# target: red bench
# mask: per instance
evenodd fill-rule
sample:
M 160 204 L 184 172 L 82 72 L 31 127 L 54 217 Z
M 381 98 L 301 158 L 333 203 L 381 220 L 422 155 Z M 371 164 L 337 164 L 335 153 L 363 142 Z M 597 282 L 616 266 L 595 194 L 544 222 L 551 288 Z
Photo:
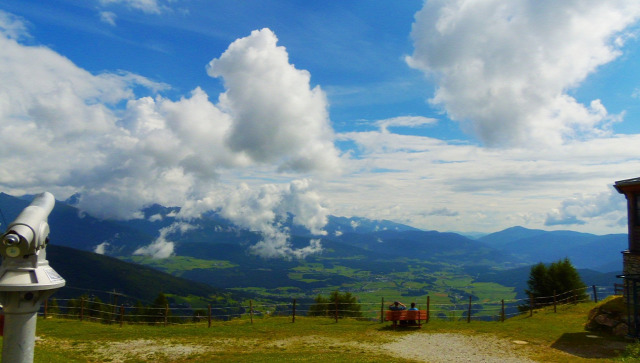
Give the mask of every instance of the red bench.
M 416 322 L 413 324 L 408 324 L 405 326 L 417 326 L 421 328 L 422 322 L 423 321 L 426 323 L 428 319 L 428 313 L 424 310 L 399 310 L 395 311 L 391 310 L 387 310 L 386 312 L 385 321 L 393 321 L 393 328 L 397 327 L 399 321 Z

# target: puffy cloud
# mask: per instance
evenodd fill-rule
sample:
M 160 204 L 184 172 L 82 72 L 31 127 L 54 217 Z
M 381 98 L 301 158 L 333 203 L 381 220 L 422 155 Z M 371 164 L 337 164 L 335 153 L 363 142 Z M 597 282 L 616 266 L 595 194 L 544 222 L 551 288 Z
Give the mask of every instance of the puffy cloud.
M 127 145 L 130 135 L 117 125 L 117 117 L 111 107 L 119 102 L 133 97 L 132 89 L 138 85 L 153 85 L 160 90 L 163 86 L 127 73 L 93 75 L 75 66 L 72 62 L 47 48 L 36 46 L 25 46 L 10 38 L 0 36 L 0 46 L 4 51 L 0 57 L 0 114 L 0 137 L 4 140 L 0 145 L 0 156 L 3 161 L 3 168 L 12 171 L 0 174 L 0 182 L 9 192 L 28 192 L 44 188 L 70 195 L 94 177 L 92 171 L 102 166 L 114 151 L 122 150 L 121 145 Z
M 0 9 L 0 34 L 7 38 L 12 39 L 18 40 L 26 38 L 30 38 L 30 34 L 28 32 L 27 27 L 24 20 L 10 13 L 5 12 Z
M 261 241 L 251 247 L 252 252 L 265 258 L 281 258 L 279 257 L 290 258 L 292 257 L 302 259 L 309 255 L 320 253 L 322 250 L 321 239 L 311 239 L 309 245 L 299 249 L 292 248 L 287 235 L 279 233 L 275 234 L 276 235 L 267 236 L 268 238 Z
M 293 223 L 299 225 L 306 227 L 312 233 L 316 235 L 327 235 L 323 228 L 327 224 L 329 210 L 323 204 L 321 195 L 312 187 L 310 180 L 304 180 L 295 180 L 290 183 L 287 189 L 284 190 L 281 208 L 281 213 L 289 213 L 293 215 Z
M 158 259 L 162 259 L 170 257 L 174 254 L 175 243 L 169 240 L 168 236 L 172 234 L 181 233 L 194 229 L 195 227 L 189 224 L 182 222 L 177 222 L 160 230 L 160 234 L 157 239 L 147 246 L 141 247 L 134 251 L 133 255 L 140 255 L 147 256 Z
M 253 252 L 266 258 L 279 257 L 290 257 L 303 258 L 308 255 L 322 251 L 320 240 L 311 240 L 309 246 L 297 249 L 293 248 L 290 239 L 288 228 L 283 224 L 289 216 L 293 215 L 293 223 L 304 227 L 316 234 L 327 234 L 322 229 L 327 223 L 329 210 L 320 202 L 321 198 L 308 180 L 296 180 L 286 185 L 265 184 L 257 188 L 252 188 L 246 184 L 242 184 L 232 190 L 219 190 L 203 200 L 207 205 L 201 210 L 215 209 L 223 216 L 239 226 L 260 233 L 264 239 L 252 247 Z M 188 205 L 185 213 L 189 213 Z
M 586 195 L 580 194 L 568 199 L 564 200 L 559 208 L 555 208 L 548 213 L 544 224 L 548 226 L 561 225 L 581 225 L 585 224 L 587 220 L 598 217 L 609 219 L 612 225 L 626 225 L 626 202 L 625 198 L 612 188 L 608 191 L 592 195 Z
M 0 13 L 0 61 L 0 136 L 4 141 L 0 145 L 0 156 L 8 173 L 0 173 L 0 183 L 6 191 L 18 194 L 48 189 L 62 198 L 78 192 L 77 206 L 95 216 L 103 218 L 140 218 L 140 208 L 152 203 L 179 206 L 206 196 L 225 170 L 239 174 L 262 167 L 265 172 L 273 173 L 277 168 L 300 171 L 332 171 L 337 168 L 338 158 L 326 110 L 326 100 L 320 88 L 309 89 L 309 74 L 288 64 L 285 48 L 275 46 L 275 35 L 266 29 L 243 40 L 251 43 L 256 36 L 274 40 L 264 49 L 274 60 L 274 69 L 261 67 L 261 63 L 244 62 L 233 67 L 224 63 L 242 58 L 242 39 L 232 45 L 219 61 L 219 65 L 209 67 L 225 80 L 227 91 L 222 97 L 224 109 L 212 103 L 200 87 L 178 100 L 171 100 L 156 94 L 168 87 L 139 75 L 123 72 L 92 74 L 50 49 L 42 46 L 25 46 L 16 40 L 25 27 L 19 18 Z M 242 133 L 258 123 L 258 118 L 269 114 L 267 131 L 246 136 L 256 143 L 256 150 L 242 143 Z M 268 83 L 258 87 L 249 80 L 239 80 L 243 73 L 263 82 L 265 78 L 290 80 L 291 84 L 274 84 L 275 98 L 269 98 Z M 323 225 L 321 220 L 303 222 L 316 232 Z M 134 89 L 152 93 L 154 97 L 136 97 Z M 314 218 L 305 214 L 306 210 L 296 210 L 297 218 Z M 256 98 L 242 98 L 247 86 Z M 318 198 L 309 192 L 304 198 Z
M 106 251 L 107 247 L 111 246 L 110 245 L 110 243 L 105 241 L 97 245 L 94 249 L 94 253 L 104 255 Z
M 556 209 L 548 213 L 546 221 L 545 222 L 545 226 L 570 225 L 584 225 L 586 222 L 583 220 L 577 218 L 577 216 L 569 214 L 563 214 L 563 211 Z
M 613 120 L 598 99 L 587 106 L 580 103 L 566 92 L 579 84 L 598 67 L 611 61 L 621 54 L 620 49 L 627 34 L 622 32 L 640 17 L 640 5 L 637 1 L 623 0 L 602 1 L 596 0 L 555 1 L 517 0 L 507 2 L 494 0 L 478 1 L 455 1 L 435 0 L 426 2 L 424 8 L 416 14 L 412 32 L 415 48 L 414 54 L 406 59 L 409 65 L 422 70 L 435 79 L 438 85 L 435 95 L 430 101 L 443 107 L 451 119 L 461 121 L 487 145 L 557 144 L 573 138 L 587 137 L 606 133 L 606 123 Z
M 223 217 L 239 226 L 261 234 L 263 239 L 257 244 L 251 247 L 252 252 L 266 258 L 280 257 L 291 258 L 303 258 L 307 255 L 320 252 L 322 248 L 320 240 L 311 240 L 308 246 L 301 248 L 294 248 L 290 240 L 290 233 L 285 224 L 289 217 L 293 215 L 293 224 L 304 227 L 314 234 L 319 235 L 325 235 L 323 228 L 328 221 L 329 209 L 322 203 L 322 199 L 317 190 L 310 180 L 295 180 L 287 184 L 264 184 L 257 187 L 242 183 L 233 188 L 227 185 L 220 185 L 206 196 L 196 201 L 187 201 L 177 217 L 183 219 L 187 219 L 198 216 L 205 211 L 215 210 Z
M 371 219 L 389 219 L 424 229 L 491 232 L 516 225 L 537 228 L 543 227 L 550 210 L 579 191 L 585 196 L 601 194 L 604 187 L 618 180 L 635 177 L 634 170 L 640 170 L 640 157 L 637 152 L 640 141 L 640 135 L 619 135 L 572 142 L 545 148 L 487 148 L 456 141 L 445 141 L 423 136 L 397 134 L 381 131 L 339 133 L 337 139 L 358 148 L 357 156 L 347 161 L 346 166 L 353 172 L 341 177 L 339 181 L 324 184 L 320 192 L 331 198 L 332 215 L 365 217 Z M 619 214 L 613 212 L 587 218 L 580 214 L 577 218 L 589 223 L 580 226 L 580 230 L 594 233 L 622 233 L 626 228 L 618 224 Z
M 230 148 L 237 152 L 245 153 L 255 161 L 278 163 L 281 170 L 301 171 L 305 172 L 316 170 L 333 171 L 339 168 L 338 153 L 333 144 L 333 132 L 329 121 L 326 96 L 319 86 L 311 88 L 309 72 L 296 69 L 289 61 L 285 47 L 277 46 L 277 38 L 270 29 L 262 29 L 232 43 L 220 58 L 214 59 L 208 64 L 207 73 L 213 77 L 222 77 L 227 91 L 220 96 L 220 106 L 233 117 L 234 121 L 227 142 Z

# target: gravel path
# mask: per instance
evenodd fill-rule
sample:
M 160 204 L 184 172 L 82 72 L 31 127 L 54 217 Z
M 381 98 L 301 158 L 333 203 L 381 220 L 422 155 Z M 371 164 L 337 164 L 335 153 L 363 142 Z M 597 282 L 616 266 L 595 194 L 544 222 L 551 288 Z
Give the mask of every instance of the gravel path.
M 338 337 L 314 336 L 289 337 L 271 342 L 265 349 L 264 341 L 247 339 L 240 340 L 228 339 L 210 339 L 207 345 L 192 344 L 164 339 L 151 340 L 145 339 L 137 339 L 118 342 L 91 342 L 81 343 L 62 340 L 42 339 L 37 344 L 53 344 L 71 350 L 85 351 L 90 361 L 107 361 L 115 363 L 121 363 L 133 360 L 146 362 L 163 361 L 189 361 L 190 357 L 225 350 L 230 347 L 237 349 L 241 344 L 249 351 L 255 349 L 269 351 L 281 349 L 293 351 L 303 345 L 307 351 L 314 348 L 323 349 L 330 347 L 337 349 L 354 349 L 381 353 L 422 362 L 437 363 L 463 362 L 510 363 L 520 362 L 529 363 L 536 362 L 522 356 L 528 349 L 526 342 L 504 340 L 491 335 L 469 335 L 450 333 L 412 333 L 398 338 L 388 343 L 380 345 L 356 340 L 343 340 Z
M 486 335 L 467 335 L 447 333 L 439 334 L 416 333 L 400 338 L 394 342 L 383 345 L 383 349 L 389 351 L 394 355 L 405 358 L 432 363 L 448 362 L 488 362 L 505 363 L 536 362 L 521 355 L 527 346 L 520 342 L 516 343 Z

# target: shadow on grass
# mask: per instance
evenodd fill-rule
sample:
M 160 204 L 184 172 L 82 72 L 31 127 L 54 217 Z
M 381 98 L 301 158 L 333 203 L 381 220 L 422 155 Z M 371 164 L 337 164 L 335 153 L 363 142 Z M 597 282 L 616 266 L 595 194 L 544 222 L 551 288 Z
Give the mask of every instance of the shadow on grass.
M 405 331 L 414 332 L 421 331 L 421 327 L 418 325 L 397 325 L 394 329 L 393 324 L 390 323 L 382 325 L 376 330 L 383 331 Z M 425 324 L 422 325 L 425 326 Z
M 631 341 L 627 341 L 622 338 L 602 335 L 597 335 L 590 332 L 582 332 L 578 333 L 565 333 L 551 345 L 552 348 L 563 351 L 572 355 L 584 358 L 614 358 L 620 356 L 620 354 Z

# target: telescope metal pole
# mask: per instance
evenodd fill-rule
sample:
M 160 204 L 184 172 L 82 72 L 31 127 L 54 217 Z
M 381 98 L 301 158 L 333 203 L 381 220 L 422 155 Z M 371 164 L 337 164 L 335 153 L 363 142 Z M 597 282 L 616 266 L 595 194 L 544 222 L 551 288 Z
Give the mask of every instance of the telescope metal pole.
M 4 333 L 2 351 L 2 362 L 21 363 L 28 363 L 33 362 L 34 357 L 35 335 L 37 319 L 37 314 L 43 301 L 53 294 L 56 290 L 47 290 L 43 291 L 24 292 L 12 291 L 0 291 L 0 297 L 3 303 L 4 323 Z
M 35 337 L 37 315 L 37 311 L 21 313 L 11 312 L 11 306 L 4 305 L 5 322 L 2 352 L 2 362 L 29 363 L 33 362 L 34 357 Z M 19 295 L 19 292 L 12 292 L 11 295 Z

